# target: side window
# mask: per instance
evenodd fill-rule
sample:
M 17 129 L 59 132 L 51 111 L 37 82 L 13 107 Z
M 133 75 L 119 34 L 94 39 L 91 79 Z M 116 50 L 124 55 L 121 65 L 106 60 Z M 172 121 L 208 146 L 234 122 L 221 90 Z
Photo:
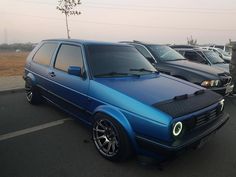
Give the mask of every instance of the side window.
M 144 47 L 137 45 L 135 45 L 135 48 L 146 58 L 151 58 L 152 57 L 149 53 Z
M 78 66 L 82 68 L 83 66 L 82 54 L 81 47 L 77 46 L 64 44 L 64 45 L 61 46 L 56 59 L 55 65 L 54 67 L 60 70 L 67 72 L 70 65 L 71 66 Z
M 185 53 L 185 57 L 191 61 L 193 62 L 202 63 L 206 63 L 205 59 L 201 57 L 198 53 L 190 51 L 186 51 Z
M 199 55 L 204 59 L 205 63 L 207 59 L 205 55 L 200 51 L 199 51 L 195 53 L 199 53 L 197 54 Z
M 149 62 L 154 63 L 155 63 L 155 61 L 148 51 L 143 47 L 139 45 L 134 45 L 137 50 L 147 59 L 148 59 Z
M 48 66 L 50 63 L 53 53 L 54 53 L 57 46 L 57 44 L 55 43 L 45 43 L 45 45 L 44 43 L 36 53 L 33 58 L 33 61 L 40 64 Z
M 177 53 L 178 51 L 181 55 L 185 56 L 185 52 L 180 50 L 179 52 L 177 49 Z

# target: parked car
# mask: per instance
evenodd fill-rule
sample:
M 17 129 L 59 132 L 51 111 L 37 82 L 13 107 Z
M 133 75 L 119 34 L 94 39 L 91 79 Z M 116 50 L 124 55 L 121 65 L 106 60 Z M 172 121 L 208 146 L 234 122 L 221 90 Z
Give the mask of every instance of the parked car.
M 191 49 L 187 48 L 176 48 L 173 46 L 171 47 L 174 49 L 190 61 L 202 64 L 208 65 L 215 68 L 223 70 L 225 72 L 229 73 L 229 64 L 227 63 L 222 59 L 213 51 L 208 50 L 199 48 L 195 48 Z
M 128 41 L 122 43 L 126 43 L 135 46 L 138 51 L 145 57 L 154 65 L 155 65 L 160 72 L 188 81 L 201 86 L 212 90 L 223 95 L 227 95 L 231 93 L 233 89 L 233 85 L 231 83 L 232 78 L 229 73 L 223 71 L 209 66 L 196 63 L 189 61 L 180 54 L 168 46 L 155 44 L 149 44 L 137 41 L 129 42 Z
M 209 45 L 209 47 L 221 49 L 222 50 L 230 55 L 232 54 L 232 47 L 229 45 Z
M 158 72 L 133 46 L 122 44 L 75 40 L 64 40 L 44 40 L 31 52 L 27 59 L 24 73 L 26 97 L 29 103 L 36 104 L 40 102 L 42 98 L 47 100 L 73 116 L 79 119 L 91 128 L 92 138 L 96 148 L 101 155 L 109 160 L 115 161 L 127 159 L 133 153 L 154 156 L 161 159 L 166 157 L 165 152 L 172 153 L 200 143 L 205 142 L 205 138 L 212 134 L 226 123 L 229 117 L 224 111 L 224 99 L 219 94 L 190 83 Z
M 212 47 L 203 47 L 203 49 L 207 49 L 208 50 L 213 51 L 227 63 L 230 63 L 231 58 L 231 54 L 227 52 L 220 48 Z
M 232 57 L 230 65 L 230 72 L 232 76 L 232 81 L 234 84 L 235 86 L 236 84 L 236 42 L 232 42 Z M 236 96 L 236 89 L 234 86 L 233 95 Z

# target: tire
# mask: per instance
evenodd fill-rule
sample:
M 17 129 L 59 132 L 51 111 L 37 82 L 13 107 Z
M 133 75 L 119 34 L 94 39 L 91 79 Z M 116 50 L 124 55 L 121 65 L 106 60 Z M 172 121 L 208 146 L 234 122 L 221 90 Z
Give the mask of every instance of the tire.
M 39 94 L 38 89 L 34 86 L 33 86 L 31 81 L 28 77 L 25 81 L 25 92 L 27 101 L 31 104 L 37 104 L 41 103 L 42 99 L 41 95 Z
M 132 154 L 132 150 L 130 142 L 122 126 L 115 120 L 109 116 L 108 116 L 104 114 L 99 113 L 95 115 L 95 120 L 93 124 L 92 133 L 92 138 L 95 146 L 99 153 L 105 158 L 111 161 L 115 161 L 116 162 L 128 160 L 131 156 Z

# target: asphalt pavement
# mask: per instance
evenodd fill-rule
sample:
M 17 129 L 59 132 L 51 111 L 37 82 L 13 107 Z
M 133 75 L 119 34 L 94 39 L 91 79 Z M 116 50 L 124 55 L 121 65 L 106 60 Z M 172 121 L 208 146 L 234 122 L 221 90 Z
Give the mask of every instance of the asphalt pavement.
M 154 176 L 163 177 L 236 177 L 236 98 L 226 98 L 226 104 L 225 111 L 231 115 L 229 122 L 211 138 L 207 144 L 202 149 L 188 151 L 177 158 L 166 163 L 161 168 L 154 160 L 137 157 L 122 163 L 113 163 L 104 159 L 99 155 L 90 139 L 89 130 L 82 125 L 82 124 L 48 103 L 44 103 L 37 106 L 33 106 L 27 103 L 23 92 L 19 91 L 14 93 L 8 93 L 0 94 L 0 177 L 88 177 L 92 176 L 99 177 L 150 177 Z

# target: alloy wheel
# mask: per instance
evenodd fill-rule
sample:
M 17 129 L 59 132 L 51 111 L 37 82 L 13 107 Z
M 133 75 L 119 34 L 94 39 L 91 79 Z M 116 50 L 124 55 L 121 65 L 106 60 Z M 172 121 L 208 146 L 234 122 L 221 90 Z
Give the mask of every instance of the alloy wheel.
M 119 149 L 119 140 L 118 133 L 116 128 L 111 121 L 110 121 L 106 119 L 100 119 L 96 121 L 93 127 L 93 139 L 96 146 L 100 153 L 102 153 L 104 156 L 111 157 L 115 156 L 118 153 Z
M 32 100 L 33 93 L 32 90 L 32 86 L 31 85 L 27 80 L 25 84 L 25 89 L 26 97 L 29 102 Z

